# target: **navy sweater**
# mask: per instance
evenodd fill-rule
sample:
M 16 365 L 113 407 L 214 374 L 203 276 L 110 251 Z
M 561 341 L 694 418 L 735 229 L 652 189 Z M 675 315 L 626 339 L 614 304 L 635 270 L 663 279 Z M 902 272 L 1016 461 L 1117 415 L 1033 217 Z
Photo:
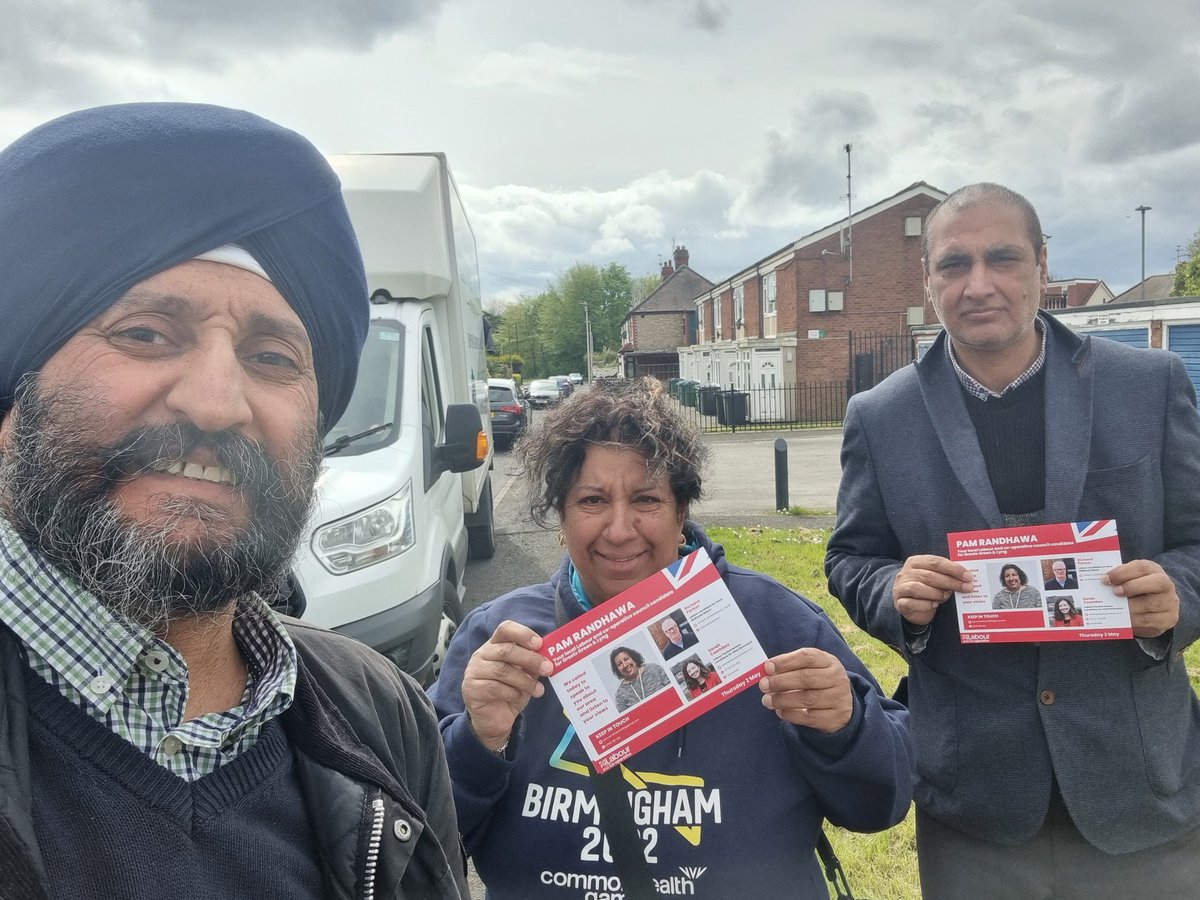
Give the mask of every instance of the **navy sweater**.
M 813 850 L 823 819 L 863 832 L 887 828 L 905 816 L 911 797 L 911 749 L 906 709 L 882 695 L 876 683 L 820 608 L 765 575 L 727 565 L 721 546 L 712 544 L 698 527 L 688 522 L 688 537 L 704 545 L 769 657 L 811 645 L 838 656 L 848 671 L 855 697 L 853 719 L 841 732 L 829 735 L 784 723 L 761 704 L 761 692 L 752 687 L 628 760 L 622 766 L 653 878 L 660 895 L 705 898 L 828 898 Z M 552 689 L 526 706 L 509 749 L 512 762 L 490 753 L 475 737 L 463 711 L 460 682 L 470 656 L 505 618 L 521 622 L 543 635 L 555 628 L 555 592 L 572 618 L 582 611 L 565 578 L 565 564 L 549 583 L 518 590 L 473 610 L 455 635 L 439 679 L 431 691 L 441 722 L 461 829 L 491 900 L 569 900 L 620 895 L 619 879 L 609 858 L 583 751 Z M 706 637 L 699 633 L 698 651 L 706 652 Z
M 91 897 L 137 900 L 252 897 L 271 898 L 320 898 L 322 884 L 307 810 L 294 773 L 290 748 L 278 720 L 271 722 L 254 748 L 210 775 L 189 784 L 89 717 L 30 670 L 26 679 L 29 708 L 34 822 L 54 897 L 74 900 Z

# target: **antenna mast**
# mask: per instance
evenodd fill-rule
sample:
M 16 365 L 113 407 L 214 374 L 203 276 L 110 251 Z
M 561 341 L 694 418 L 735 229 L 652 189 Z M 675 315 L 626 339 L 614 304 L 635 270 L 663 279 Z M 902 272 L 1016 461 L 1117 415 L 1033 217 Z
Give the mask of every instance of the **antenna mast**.
M 852 200 L 853 196 L 852 189 L 851 156 L 852 143 L 845 143 L 844 148 L 847 158 L 847 206 L 848 210 L 847 221 L 847 253 L 849 265 L 849 273 L 847 279 L 847 285 L 853 280 L 853 251 L 852 228 Z

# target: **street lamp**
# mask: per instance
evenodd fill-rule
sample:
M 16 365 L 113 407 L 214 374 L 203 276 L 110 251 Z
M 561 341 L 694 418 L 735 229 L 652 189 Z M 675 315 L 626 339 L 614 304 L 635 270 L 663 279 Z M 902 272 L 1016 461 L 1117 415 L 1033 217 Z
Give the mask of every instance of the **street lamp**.
M 1141 214 L 1141 287 L 1140 292 L 1141 296 L 1141 300 L 1145 300 L 1145 283 L 1146 279 L 1145 264 L 1145 213 L 1153 208 L 1145 205 L 1142 205 L 1134 209 Z

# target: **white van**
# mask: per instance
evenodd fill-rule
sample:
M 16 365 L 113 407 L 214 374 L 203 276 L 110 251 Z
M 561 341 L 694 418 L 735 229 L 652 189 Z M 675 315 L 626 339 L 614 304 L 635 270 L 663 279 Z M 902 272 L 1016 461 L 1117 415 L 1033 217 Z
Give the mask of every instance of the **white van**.
M 298 555 L 295 575 L 307 603 L 305 619 L 355 637 L 380 651 L 422 682 L 434 676 L 452 631 L 462 616 L 463 577 L 467 556 L 489 558 L 495 550 L 491 477 L 492 459 L 484 327 L 474 238 L 443 154 L 398 154 L 332 157 L 363 254 L 371 300 L 371 319 L 355 389 L 346 413 L 326 438 L 326 459 L 318 485 L 318 512 Z

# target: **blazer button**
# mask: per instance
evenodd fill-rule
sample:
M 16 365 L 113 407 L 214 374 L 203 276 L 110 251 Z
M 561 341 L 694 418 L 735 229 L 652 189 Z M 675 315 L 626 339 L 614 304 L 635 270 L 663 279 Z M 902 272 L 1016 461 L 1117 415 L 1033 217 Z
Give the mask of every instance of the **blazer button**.
M 1052 705 L 1056 699 L 1054 691 L 1050 690 L 1043 690 L 1039 696 L 1040 702 L 1045 705 Z
M 401 819 L 395 821 L 393 828 L 396 838 L 403 842 L 407 842 L 412 837 L 412 827 L 408 821 Z

